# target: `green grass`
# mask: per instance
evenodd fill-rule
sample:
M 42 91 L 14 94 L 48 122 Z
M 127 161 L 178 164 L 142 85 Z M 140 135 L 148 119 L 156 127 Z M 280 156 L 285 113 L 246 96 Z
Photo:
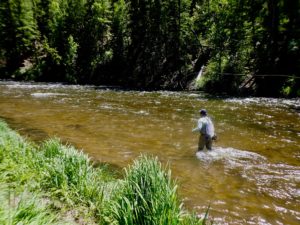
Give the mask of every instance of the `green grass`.
M 196 215 L 185 212 L 177 196 L 177 185 L 171 178 L 170 170 L 162 167 L 157 158 L 142 156 L 135 160 L 133 164 L 124 170 L 124 179 L 117 179 L 109 169 L 107 165 L 101 164 L 95 167 L 88 156 L 70 146 L 64 145 L 57 139 L 50 139 L 40 145 L 36 145 L 26 140 L 9 128 L 5 122 L 0 121 L 0 188 L 0 201 L 4 203 L 0 207 L 0 224 L 124 224 L 167 224 L 204 224 L 202 220 L 197 219 Z
M 121 224 L 179 224 L 181 213 L 181 206 L 177 198 L 176 191 L 177 186 L 170 180 L 170 174 L 166 174 L 162 169 L 158 160 L 149 158 L 143 156 L 132 165 L 126 172 L 126 176 L 122 185 L 123 187 L 110 206 L 111 222 L 117 221 Z
M 25 191 L 18 194 L 8 187 L 3 186 L 2 184 L 0 194 L 0 203 L 1 201 L 0 209 L 0 224 L 6 225 L 17 224 L 35 224 L 44 225 L 73 224 L 59 217 L 59 214 L 52 211 L 48 208 L 45 199 L 44 199 L 36 194 L 27 192 Z

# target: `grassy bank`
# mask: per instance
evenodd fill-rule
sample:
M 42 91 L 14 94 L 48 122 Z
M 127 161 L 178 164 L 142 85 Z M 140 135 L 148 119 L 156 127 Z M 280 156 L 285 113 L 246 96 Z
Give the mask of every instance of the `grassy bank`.
M 86 155 L 70 146 L 62 145 L 58 139 L 47 140 L 39 146 L 26 140 L 9 128 L 5 122 L 0 121 L 0 203 L 0 224 L 110 224 L 204 224 L 205 222 L 196 218 L 196 216 L 184 211 L 176 193 L 177 185 L 171 179 L 169 170 L 163 168 L 157 159 L 143 156 L 134 161 L 133 165 L 125 169 L 123 179 L 116 178 L 106 165 L 94 165 Z

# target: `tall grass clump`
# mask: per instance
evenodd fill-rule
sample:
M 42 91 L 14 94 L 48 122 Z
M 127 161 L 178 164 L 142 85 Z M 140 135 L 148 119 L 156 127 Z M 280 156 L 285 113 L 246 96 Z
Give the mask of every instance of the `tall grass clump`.
M 34 157 L 33 146 L 24 141 L 21 136 L 16 133 L 7 127 L 6 123 L 5 123 L 0 120 L 0 183 L 9 183 L 10 187 L 15 188 L 19 188 L 26 184 L 34 185 L 34 181 L 35 175 L 34 171 L 30 167 L 30 163 Z
M 100 219 L 103 206 L 103 201 L 104 195 L 110 195 L 111 182 L 113 183 L 114 179 L 107 169 L 105 165 L 95 168 L 88 156 L 72 147 L 63 145 L 60 143 L 59 139 L 52 139 L 43 143 L 40 148 L 41 155 L 37 161 L 37 165 L 39 165 L 41 173 L 41 187 L 45 190 L 50 191 L 52 195 L 67 203 L 72 207 L 82 205 L 84 205 L 89 208 L 89 215 Z
M 26 191 L 19 193 L 9 187 L 4 184 L 0 184 L 0 221 L 0 225 L 9 225 L 16 224 L 21 225 L 25 224 L 36 225 L 63 225 L 74 224 L 70 221 L 68 222 L 67 220 L 60 218 L 58 213 L 52 211 L 46 201 L 39 194 Z
M 144 156 L 143 155 L 140 159 L 136 160 L 132 166 L 125 170 L 125 176 L 122 189 L 116 195 L 110 206 L 110 219 L 106 222 L 113 224 L 139 224 L 144 225 L 149 224 L 179 224 L 181 213 L 181 206 L 178 201 L 176 192 L 177 186 L 171 179 L 170 170 L 166 172 L 163 170 L 161 165 L 158 160 Z
M 20 193 L 26 190 L 38 193 L 42 193 L 43 198 L 51 199 L 49 204 L 53 204 L 55 209 L 63 211 L 61 214 L 71 211 L 81 219 L 90 221 L 99 219 L 102 207 L 103 189 L 105 188 L 105 193 L 109 195 L 110 183 L 114 178 L 106 171 L 105 166 L 94 168 L 88 157 L 82 153 L 69 146 L 62 145 L 58 139 L 48 140 L 39 147 L 25 140 L 15 132 L 10 129 L 4 122 L 0 121 L 0 183 L 7 185 L 12 192 Z M 91 222 L 86 224 L 93 224 Z

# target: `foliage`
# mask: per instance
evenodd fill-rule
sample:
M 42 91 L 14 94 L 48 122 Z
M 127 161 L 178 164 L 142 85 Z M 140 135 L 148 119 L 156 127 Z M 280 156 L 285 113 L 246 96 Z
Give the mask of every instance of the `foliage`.
M 295 96 L 299 97 L 300 95 L 300 88 L 298 85 L 297 87 L 297 82 L 295 78 L 296 77 L 291 77 L 293 78 L 288 79 L 282 88 L 282 94 L 286 97 L 291 96 Z
M 185 89 L 203 65 L 208 66 L 210 70 L 202 86 L 206 91 L 237 93 L 239 84 L 250 74 L 283 75 L 295 76 L 296 85 L 291 87 L 290 95 L 294 95 L 299 84 L 300 46 L 300 27 L 299 1 L 289 0 L 200 0 L 147 0 L 143 1 L 129 0 L 3 0 L 0 4 L 0 42 L 0 68 L 2 78 L 28 79 L 43 81 L 55 81 L 73 83 L 111 84 L 137 88 L 146 88 Z M 288 76 L 274 77 L 256 79 L 256 95 L 278 95 L 282 93 L 284 83 L 288 82 Z M 243 75 L 226 77 L 226 73 Z M 268 83 L 273 82 L 272 88 Z M 223 75 L 214 76 L 218 73 Z

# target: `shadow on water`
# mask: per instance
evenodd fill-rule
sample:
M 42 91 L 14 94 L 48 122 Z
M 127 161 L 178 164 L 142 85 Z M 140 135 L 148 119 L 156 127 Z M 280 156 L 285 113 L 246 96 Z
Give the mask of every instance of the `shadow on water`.
M 47 132 L 43 131 L 44 130 L 28 127 L 26 124 L 18 122 L 15 119 L 7 117 L 0 116 L 0 119 L 6 122 L 12 129 L 17 131 L 20 134 L 24 136 L 30 140 L 38 144 L 50 138 Z M 90 158 L 92 162 L 93 167 L 96 168 L 101 168 L 111 175 L 116 178 L 123 178 L 124 175 L 122 167 L 118 165 L 113 163 L 105 162 L 99 160 L 95 158 Z M 84 127 L 84 126 L 77 124 L 73 124 L 65 126 L 72 129 L 80 129 Z M 60 142 L 65 145 L 70 145 L 70 142 L 64 139 L 60 139 Z M 80 149 L 75 143 L 71 143 L 76 149 Z
M 78 124 L 69 124 L 71 125 L 66 125 L 66 128 L 75 129 L 75 130 L 80 129 L 81 129 L 85 126 Z
M 41 142 L 49 138 L 49 137 L 48 133 L 41 129 L 30 127 L 24 123 L 18 121 L 12 118 L 0 116 L 0 119 L 4 120 L 11 128 L 15 130 L 19 133 L 27 138 L 32 141 L 40 143 Z

